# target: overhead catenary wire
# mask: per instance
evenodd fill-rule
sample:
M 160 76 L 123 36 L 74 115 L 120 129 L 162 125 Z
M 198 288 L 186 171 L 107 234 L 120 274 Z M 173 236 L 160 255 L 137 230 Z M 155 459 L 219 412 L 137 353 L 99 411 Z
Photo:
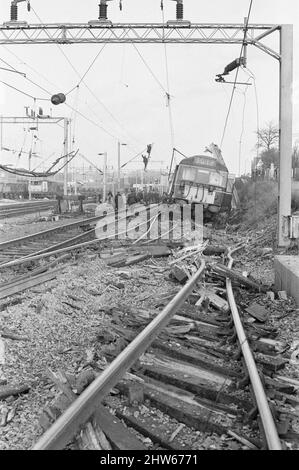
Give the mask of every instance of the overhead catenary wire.
M 247 93 L 249 86 L 249 78 L 248 82 L 248 86 L 247 84 L 245 91 L 241 91 L 241 92 L 243 95 L 243 99 L 244 99 L 243 103 L 242 118 L 241 131 L 239 143 L 239 152 L 238 169 L 238 173 L 240 177 L 241 175 L 241 159 L 242 147 L 244 131 L 245 123 L 245 113 L 247 101 Z
M 22 170 L 12 169 L 9 167 L 5 165 L 0 165 L 0 169 L 1 169 L 9 173 L 11 173 L 15 175 L 29 177 L 43 177 L 54 176 L 59 172 L 69 163 L 74 159 L 78 152 L 78 149 L 76 152 L 72 152 L 66 155 L 64 155 L 55 160 L 55 161 L 49 168 L 46 172 L 37 172 L 30 170 Z M 66 159 L 67 156 L 67 160 L 58 170 L 52 171 L 62 159 Z
M 86 83 L 84 79 L 96 61 L 99 56 L 102 52 L 109 41 L 108 37 L 107 41 L 95 57 L 85 73 L 82 77 L 60 45 L 56 44 L 59 49 L 69 64 L 80 80 L 78 84 L 74 88 L 68 92 L 68 94 L 74 90 L 79 84 L 83 83 L 84 85 L 96 100 L 105 110 L 110 116 L 118 125 L 121 129 L 122 128 L 129 138 L 132 140 L 132 136 L 130 134 L 119 120 L 113 114 L 108 108 L 91 89 Z M 42 20 L 33 7 L 32 6 L 32 10 L 37 18 L 41 24 L 44 24 Z M 46 31 L 47 35 L 50 37 L 49 33 Z M 133 140 L 137 141 L 134 137 Z M 110 36 L 112 36 L 112 32 Z
M 128 161 L 121 166 L 121 168 L 125 167 L 128 164 L 137 158 L 145 152 L 146 152 L 146 148 L 144 148 L 144 149 L 133 157 Z
M 237 68 L 234 81 L 233 88 L 231 95 L 227 113 L 226 117 L 223 131 L 221 141 L 220 148 L 222 148 L 223 143 L 226 132 L 230 114 L 232 107 L 233 100 L 235 93 L 236 88 L 236 84 L 239 73 L 239 67 L 237 67 Z M 249 21 L 252 9 L 253 4 L 253 0 L 250 0 L 249 8 L 245 26 L 244 31 L 244 35 L 240 53 L 239 60 L 240 62 L 242 57 L 242 56 L 244 48 L 246 45 L 246 40 L 248 28 Z
M 167 91 L 152 69 L 144 58 L 143 56 L 137 47 L 133 42 L 132 45 L 138 54 L 140 58 L 154 79 L 162 90 L 165 95 L 169 94 L 168 93 Z
M 0 79 L 0 83 L 1 83 L 10 88 L 13 89 L 21 94 L 22 94 L 36 101 L 48 101 L 48 98 L 38 98 L 30 94 L 23 91 L 16 87 L 1 80 Z

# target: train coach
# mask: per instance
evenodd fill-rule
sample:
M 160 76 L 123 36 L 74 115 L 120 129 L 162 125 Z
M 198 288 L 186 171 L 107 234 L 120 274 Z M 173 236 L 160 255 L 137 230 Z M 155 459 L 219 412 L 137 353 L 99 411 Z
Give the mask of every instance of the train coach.
M 229 212 L 231 208 L 235 208 L 237 195 L 234 187 L 235 179 L 234 175 L 230 175 L 219 148 L 215 144 L 211 144 L 208 150 L 210 155 L 197 155 L 184 159 L 176 166 L 169 189 L 169 195 L 176 203 L 183 204 L 203 204 L 204 215 L 212 215 L 221 212 Z

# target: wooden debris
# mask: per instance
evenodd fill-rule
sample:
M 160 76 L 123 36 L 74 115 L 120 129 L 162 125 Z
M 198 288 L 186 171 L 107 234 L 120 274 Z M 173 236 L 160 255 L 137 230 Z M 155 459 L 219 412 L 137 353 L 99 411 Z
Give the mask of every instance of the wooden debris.
M 267 310 L 262 306 L 256 302 L 255 302 L 246 308 L 246 312 L 260 322 L 264 323 L 267 319 L 269 314 Z
M 219 255 L 223 254 L 227 252 L 227 248 L 223 246 L 208 246 L 204 249 L 203 253 L 204 255 L 209 256 L 215 255 Z
M 5 344 L 3 340 L 1 339 L 1 335 L 0 337 L 0 365 L 4 365 L 5 363 Z
M 129 386 L 128 395 L 129 404 L 137 405 L 142 403 L 144 402 L 144 398 L 143 387 L 141 383 L 133 383 Z
M 102 450 L 112 450 L 112 448 L 104 433 L 100 427 L 99 428 L 99 424 L 97 421 L 95 417 L 94 416 L 93 422 L 94 430 L 98 441 L 97 441 L 100 446 Z M 87 426 L 90 424 L 89 422 Z
M 17 410 L 17 406 L 15 406 L 11 408 L 8 413 L 6 419 L 6 423 L 8 423 L 12 421 L 15 415 Z
M 0 409 L 0 427 L 4 427 L 7 423 L 7 419 L 9 411 L 9 410 L 6 406 L 2 406 Z
M 270 291 L 268 291 L 267 294 L 267 298 L 268 298 L 272 301 L 276 300 L 275 299 L 275 295 L 274 292 Z
M 55 384 L 59 391 L 60 389 L 70 401 L 71 403 L 75 398 L 76 400 L 77 396 L 72 390 L 65 375 L 60 371 L 59 371 L 55 374 L 54 372 L 49 369 L 47 370 L 48 374 L 47 374 L 51 381 Z
M 91 423 L 89 422 L 84 428 L 81 432 L 79 442 L 79 446 L 85 450 L 103 450 L 100 446 L 98 442 L 97 436 L 93 427 Z
M 145 450 L 145 446 L 136 438 L 134 433 L 121 422 L 116 416 L 111 414 L 103 405 L 98 405 L 94 415 L 96 422 L 100 424 L 101 429 L 105 435 L 117 450 Z
M 212 269 L 215 273 L 224 277 L 227 277 L 233 281 L 252 289 L 256 290 L 260 292 L 267 292 L 268 288 L 254 281 L 243 276 L 238 272 L 234 270 L 225 267 L 225 266 L 216 264 L 218 265 L 212 265 Z
M 286 291 L 278 291 L 278 296 L 280 300 L 288 300 L 287 294 Z
M 234 432 L 230 430 L 228 430 L 227 433 L 229 435 L 246 446 L 247 447 L 252 450 L 258 450 L 258 447 L 256 446 L 247 439 L 244 438 L 238 435 Z
M 96 376 L 95 372 L 92 369 L 88 368 L 90 369 L 85 369 L 81 372 L 80 373 L 76 380 L 75 385 L 75 390 L 77 394 L 81 394 L 85 388 L 93 382 Z
M 145 417 L 141 414 L 136 418 L 135 416 L 126 414 L 118 410 L 116 412 L 117 417 L 123 421 L 131 428 L 133 428 L 141 434 L 141 435 L 146 436 L 152 441 L 150 442 L 156 443 L 164 449 L 175 450 L 187 450 L 184 444 L 175 439 L 170 443 L 168 439 L 164 429 L 162 429 L 156 424 L 156 420 L 151 415 Z
M 205 298 L 208 298 L 211 304 L 218 309 L 226 313 L 229 309 L 229 305 L 227 301 L 221 297 L 211 290 L 209 289 L 202 288 L 198 290 L 198 295 L 199 293 L 200 297 L 199 301 L 194 305 L 199 306 L 200 306 Z M 202 301 L 201 299 L 203 295 L 204 299 Z
M 185 426 L 182 422 L 175 431 L 174 431 L 169 440 L 169 442 L 172 442 L 174 439 Z
M 0 400 L 6 399 L 7 397 L 11 396 L 15 396 L 20 395 L 24 393 L 27 393 L 30 389 L 31 388 L 27 385 L 24 385 L 17 388 L 9 387 L 3 387 L 0 391 Z
M 184 284 L 188 279 L 188 275 L 185 270 L 180 267 L 176 266 L 172 269 L 172 270 L 170 274 L 171 277 L 176 280 L 182 284 Z
M 20 341 L 29 341 L 29 339 L 28 337 L 20 336 L 6 330 L 0 332 L 0 336 L 1 336 L 8 339 Z M 1 364 L 1 359 L 0 362 Z
M 7 288 L 3 287 L 0 291 L 0 299 L 2 299 L 13 295 L 40 284 L 45 283 L 54 279 L 55 279 L 63 267 L 59 267 L 52 271 L 41 274 L 28 279 L 28 278 L 15 284 L 8 285 Z

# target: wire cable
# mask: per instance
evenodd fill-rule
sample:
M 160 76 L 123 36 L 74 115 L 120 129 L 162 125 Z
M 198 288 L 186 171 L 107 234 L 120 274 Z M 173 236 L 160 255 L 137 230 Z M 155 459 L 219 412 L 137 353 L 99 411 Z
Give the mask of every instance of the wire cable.
M 249 83 L 246 87 L 245 91 L 240 92 L 242 93 L 244 98 L 242 116 L 242 124 L 240 137 L 239 144 L 239 153 L 238 168 L 238 173 L 240 178 L 241 174 L 241 159 L 242 147 L 244 131 L 245 119 L 245 113 L 247 101 L 247 92 L 249 87 Z M 249 82 L 250 78 L 249 80 L 248 78 L 248 84 Z
M 42 98 L 38 98 L 23 91 L 14 86 L 7 83 L 1 80 L 0 79 L 0 83 L 1 83 L 8 87 L 13 89 L 26 96 L 34 100 L 35 101 L 48 101 L 48 99 Z
M 167 91 L 155 74 L 152 69 L 148 64 L 137 47 L 133 42 L 132 45 L 138 54 L 140 58 L 152 76 L 157 83 L 160 88 L 162 89 L 163 93 L 167 95 L 168 94 Z
M 239 73 L 239 67 L 237 67 L 237 68 L 234 81 L 233 89 L 232 91 L 230 100 L 228 110 L 225 121 L 224 128 L 221 140 L 220 148 L 222 148 L 222 146 L 224 139 L 228 123 L 231 110 L 234 96 L 236 88 L 236 84 Z M 246 44 L 246 40 L 248 28 L 249 21 L 251 13 L 253 2 L 253 0 L 250 0 L 250 2 L 246 23 L 244 30 L 244 35 L 240 54 L 239 58 L 239 62 L 241 60 L 244 48 Z
M 103 50 L 107 44 L 106 42 L 94 59 L 83 76 L 81 76 L 77 69 L 74 66 L 60 45 L 56 43 L 57 46 L 71 67 L 80 79 L 79 86 L 82 82 L 88 90 L 96 100 L 105 110 L 110 116 L 124 131 L 127 135 L 132 141 L 132 137 L 129 132 L 125 129 L 123 125 L 112 113 L 107 107 L 98 97 L 91 89 L 84 80 L 85 77 L 92 67 Z M 44 24 L 42 20 L 33 7 L 32 6 L 32 10 L 37 18 L 41 24 Z M 73 89 L 68 92 L 68 94 L 72 92 L 77 86 L 77 84 Z M 49 33 L 46 31 L 48 37 L 50 37 Z M 108 38 L 107 41 L 108 43 L 110 38 Z M 137 141 L 134 137 L 133 140 Z M 116 139 L 119 140 L 124 140 L 122 139 Z M 112 36 L 112 32 L 110 36 Z

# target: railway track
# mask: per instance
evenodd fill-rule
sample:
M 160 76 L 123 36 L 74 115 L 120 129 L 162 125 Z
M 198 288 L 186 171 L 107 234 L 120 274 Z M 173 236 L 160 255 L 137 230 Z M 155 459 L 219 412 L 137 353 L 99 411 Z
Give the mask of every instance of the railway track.
M 22 216 L 33 213 L 45 211 L 53 209 L 57 207 L 57 201 L 53 201 L 49 200 L 50 201 L 41 201 L 21 203 L 9 204 L 0 206 L 0 220 L 3 219 Z
M 62 225 L 57 227 L 15 239 L 0 243 L 0 268 L 2 272 L 2 278 L 4 273 L 11 268 L 17 268 L 20 266 L 30 266 L 30 269 L 41 260 L 50 257 L 56 258 L 38 268 L 28 271 L 28 275 L 21 276 L 7 279 L 2 279 L 0 286 L 0 299 L 5 298 L 34 286 L 51 278 L 52 273 L 45 274 L 46 271 L 59 263 L 68 259 L 70 253 L 75 250 L 79 250 L 98 245 L 99 240 L 95 234 L 95 227 L 97 222 L 103 218 L 103 216 L 97 216 Z M 124 221 L 129 217 L 133 217 L 147 210 L 146 206 L 141 205 L 134 208 L 132 212 L 119 213 L 118 224 Z M 114 213 L 106 216 L 107 224 L 107 229 L 115 227 L 115 218 Z M 103 235 L 104 241 L 107 235 Z M 111 231 L 113 237 L 114 230 Z
M 183 425 L 203 435 L 215 433 L 220 437 L 227 434 L 249 449 L 282 449 L 284 445 L 282 434 L 286 439 L 293 438 L 298 441 L 298 436 L 291 436 L 281 430 L 280 416 L 289 412 L 278 398 L 282 393 L 287 403 L 297 399 L 291 395 L 290 383 L 285 383 L 276 375 L 283 365 L 283 359 L 272 350 L 261 334 L 255 337 L 244 329 L 236 303 L 230 279 L 226 278 L 226 290 L 220 287 L 218 298 L 212 309 L 203 307 L 201 294 L 198 286 L 204 276 L 210 273 L 202 260 L 196 272 L 170 301 L 153 299 L 153 306 L 165 306 L 160 313 L 141 319 L 139 315 L 124 315 L 115 323 L 115 330 L 127 345 L 121 352 L 111 350 L 107 354 L 109 365 L 103 370 L 95 370 L 94 380 L 79 396 L 74 392 L 67 378 L 63 377 L 62 388 L 69 401 L 69 407 L 52 425 L 34 446 L 34 450 L 62 449 L 72 442 L 81 448 L 98 449 L 146 450 L 143 440 L 148 438 L 161 449 L 183 450 L 182 444 L 175 438 Z M 159 428 L 150 416 L 136 413 L 136 403 L 140 405 L 145 400 L 153 409 L 162 411 L 170 419 L 175 419 L 181 424 L 178 431 L 167 437 L 167 429 Z M 128 397 L 130 405 L 125 407 L 115 405 L 113 401 L 115 390 L 122 396 Z M 250 344 L 262 352 L 255 357 Z M 113 416 L 101 402 L 114 408 Z M 231 268 L 233 261 L 230 250 L 228 267 Z M 136 431 L 142 437 L 141 441 L 136 438 Z M 280 404 L 274 410 L 273 404 Z

